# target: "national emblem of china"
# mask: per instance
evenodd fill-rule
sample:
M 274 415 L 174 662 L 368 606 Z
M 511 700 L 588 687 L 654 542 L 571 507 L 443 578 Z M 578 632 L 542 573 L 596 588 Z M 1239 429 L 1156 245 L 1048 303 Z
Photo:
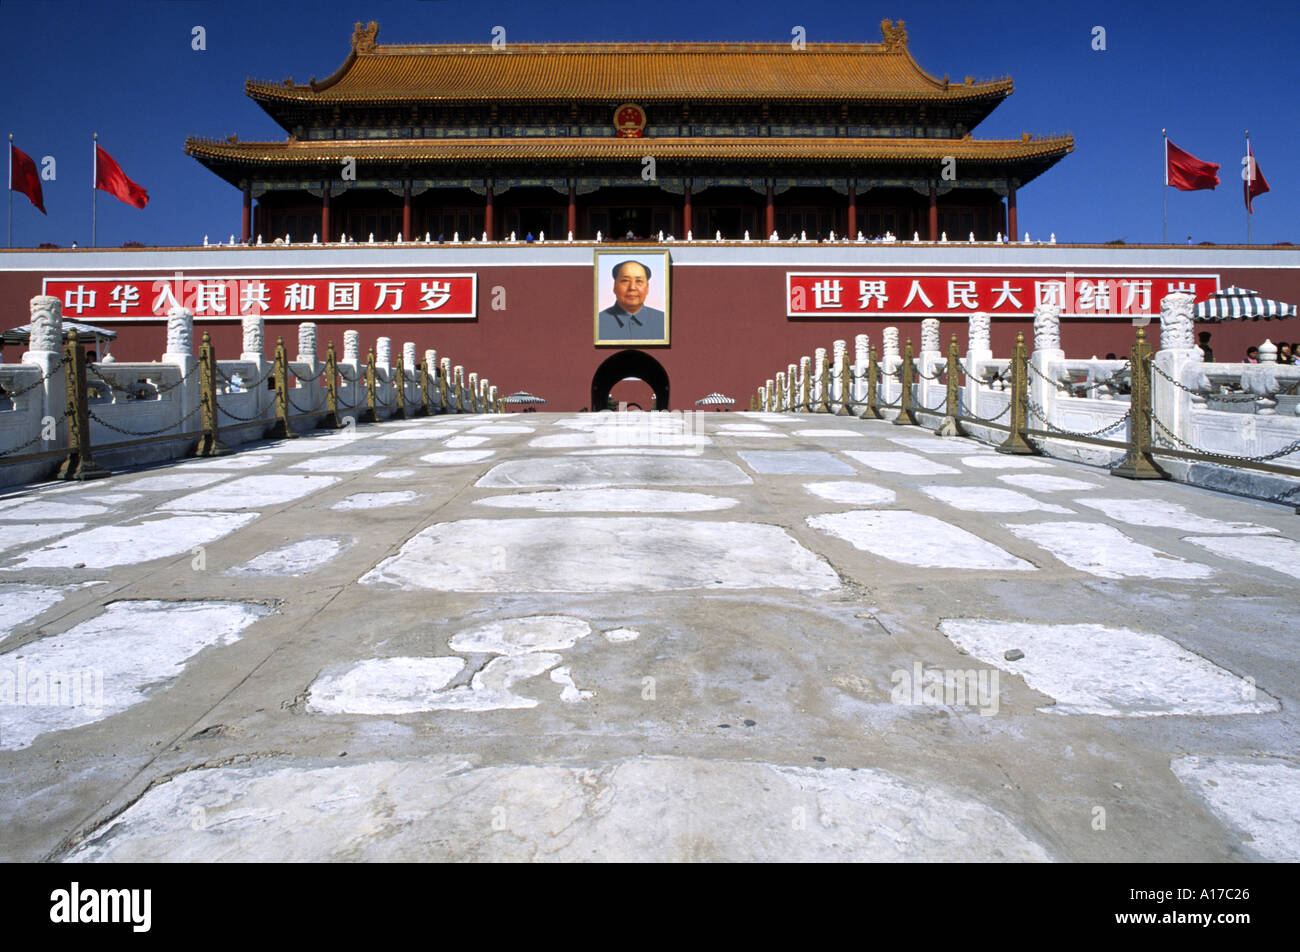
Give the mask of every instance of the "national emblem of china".
M 619 137 L 641 137 L 646 123 L 646 115 L 644 109 L 638 105 L 629 103 L 620 106 L 615 110 L 614 124 Z

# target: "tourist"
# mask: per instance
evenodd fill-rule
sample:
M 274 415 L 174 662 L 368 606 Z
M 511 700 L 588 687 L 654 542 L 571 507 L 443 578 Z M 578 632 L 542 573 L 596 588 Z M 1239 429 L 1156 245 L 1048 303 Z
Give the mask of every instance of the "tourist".
M 663 311 L 645 306 L 651 275 L 650 269 L 639 261 L 627 260 L 617 264 L 612 268 L 614 294 L 616 303 L 601 311 L 598 318 L 598 340 L 662 340 L 665 336 L 665 315 Z
M 1259 347 L 1255 346 L 1251 346 L 1247 348 L 1245 362 L 1250 363 L 1259 363 Z
M 1203 361 L 1209 363 L 1214 362 L 1214 358 L 1213 351 L 1210 345 L 1211 333 L 1207 331 L 1201 331 L 1198 336 L 1199 345 L 1203 355 Z
M 1282 343 L 1278 345 L 1277 360 L 1278 364 L 1293 364 L 1293 355 L 1291 345 L 1286 343 Z

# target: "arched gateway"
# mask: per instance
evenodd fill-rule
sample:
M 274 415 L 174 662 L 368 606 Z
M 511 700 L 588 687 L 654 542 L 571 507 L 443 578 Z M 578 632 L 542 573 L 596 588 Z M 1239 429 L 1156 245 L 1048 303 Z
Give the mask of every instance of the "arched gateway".
M 654 391 L 656 409 L 669 410 L 669 378 L 661 364 L 647 353 L 636 350 L 625 350 L 614 354 L 601 363 L 593 376 L 591 392 L 591 411 L 599 411 L 606 408 L 610 393 L 616 383 L 626 378 L 640 378 Z

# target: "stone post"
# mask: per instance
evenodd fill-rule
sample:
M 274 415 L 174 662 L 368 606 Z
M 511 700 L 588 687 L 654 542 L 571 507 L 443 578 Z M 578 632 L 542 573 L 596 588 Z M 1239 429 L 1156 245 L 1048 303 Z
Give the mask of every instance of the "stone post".
M 869 336 L 865 334 L 857 334 L 854 339 L 855 350 L 854 355 L 854 383 L 852 389 L 854 401 L 860 403 L 865 399 L 865 381 L 867 365 L 869 360 L 870 348 Z
M 899 347 L 899 329 L 890 325 L 882 330 L 881 372 L 884 376 L 880 386 L 882 403 L 890 403 L 901 391 L 901 381 L 893 376 L 898 372 L 903 362 Z
M 838 414 L 846 412 L 841 400 L 843 384 L 843 369 L 847 346 L 846 340 L 841 339 L 832 341 L 832 356 L 830 388 L 830 404 L 831 412 Z
M 826 347 L 815 348 L 812 369 L 812 401 L 815 406 L 820 406 L 824 399 L 826 382 L 824 378 L 824 366 L 826 362 Z
M 36 366 L 46 378 L 41 392 L 39 413 L 34 416 L 32 436 L 42 427 L 41 419 L 49 418 L 58 419 L 65 414 L 67 402 L 66 368 L 64 364 L 62 318 L 62 301 L 55 296 L 40 295 L 30 299 L 31 332 L 27 351 L 22 355 L 21 363 Z M 62 440 L 66 435 L 66 422 L 59 425 L 56 437 Z M 35 446 L 33 450 L 47 450 L 55 448 L 43 441 Z
M 1170 293 L 1161 300 L 1160 320 L 1161 328 L 1160 349 L 1154 356 L 1151 383 L 1152 415 L 1170 431 L 1185 442 L 1193 442 L 1191 431 L 1192 395 L 1176 386 L 1161 373 L 1191 389 L 1199 389 L 1207 384 L 1200 373 L 1203 354 L 1196 345 L 1193 318 L 1194 296 L 1184 293 Z M 1133 375 L 1137 375 L 1138 367 L 1132 367 Z
M 1064 360 L 1065 356 L 1060 343 L 1060 305 L 1050 304 L 1038 304 L 1034 310 L 1034 350 L 1029 359 L 1028 395 L 1031 401 L 1039 407 L 1042 417 L 1056 425 L 1056 404 L 1062 394 L 1054 384 L 1061 379 L 1061 368 L 1052 366 Z M 1028 423 L 1030 429 L 1046 428 L 1046 423 L 1035 417 L 1031 411 Z
M 161 363 L 175 365 L 185 382 L 173 390 L 175 397 L 164 395 L 163 400 L 170 400 L 178 431 L 185 431 L 181 421 L 189 422 L 191 411 L 200 406 L 201 392 L 197 358 L 193 355 L 193 310 L 183 307 L 172 307 L 168 313 L 166 349 L 161 359 Z
M 985 388 L 981 374 L 983 365 L 993 359 L 990 332 L 990 316 L 984 312 L 973 312 L 968 319 L 968 344 L 965 364 L 967 401 L 970 412 L 976 415 L 989 415 L 981 410 L 981 398 Z

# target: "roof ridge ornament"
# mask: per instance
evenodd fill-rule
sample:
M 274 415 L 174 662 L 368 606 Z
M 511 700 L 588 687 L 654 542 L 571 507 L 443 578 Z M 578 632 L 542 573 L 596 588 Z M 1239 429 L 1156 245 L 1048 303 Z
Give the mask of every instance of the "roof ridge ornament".
M 905 21 L 901 19 L 895 25 L 890 19 L 883 19 L 880 24 L 885 48 L 889 51 L 906 51 L 908 42 L 908 36 L 904 27 Z
M 360 54 L 374 52 L 377 44 L 378 25 L 376 21 L 371 21 L 364 26 L 359 22 L 355 23 L 352 45 L 354 52 Z

